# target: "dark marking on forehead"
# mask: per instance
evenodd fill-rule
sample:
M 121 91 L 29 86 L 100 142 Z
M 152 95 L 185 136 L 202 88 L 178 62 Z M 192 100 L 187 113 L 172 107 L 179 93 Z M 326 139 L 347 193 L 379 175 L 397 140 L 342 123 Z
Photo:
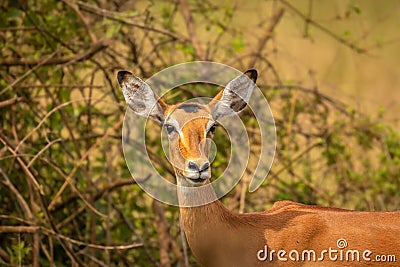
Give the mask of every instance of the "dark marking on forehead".
M 186 112 L 189 113 L 193 113 L 198 112 L 199 109 L 202 109 L 202 107 L 196 104 L 182 104 L 178 106 L 177 109 L 182 109 Z

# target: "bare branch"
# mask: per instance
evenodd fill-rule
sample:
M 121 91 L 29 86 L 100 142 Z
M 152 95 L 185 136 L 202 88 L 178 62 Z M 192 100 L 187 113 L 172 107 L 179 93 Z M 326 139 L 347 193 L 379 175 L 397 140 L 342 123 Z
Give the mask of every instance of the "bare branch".
M 39 226 L 0 226 L 0 233 L 36 233 L 40 228 Z
M 91 248 L 103 250 L 125 250 L 140 247 L 144 244 L 140 243 L 132 243 L 127 245 L 123 245 L 107 246 L 95 244 L 88 243 L 67 237 L 67 236 L 57 233 L 52 230 L 39 226 L 0 226 L 0 233 L 37 233 L 39 230 L 49 235 L 55 236 L 68 242 L 75 245 L 84 246 Z
M 86 3 L 82 1 L 77 1 L 77 3 L 84 11 L 103 17 L 122 23 L 128 25 L 139 28 L 144 30 L 151 31 L 165 35 L 170 37 L 176 40 L 185 40 L 186 38 L 171 32 L 165 30 L 152 27 L 151 26 L 133 22 L 119 17 L 113 12 L 109 12 L 108 10 L 102 9 L 92 5 Z
M 18 162 L 21 166 L 22 168 L 29 178 L 29 179 L 33 184 L 36 190 L 37 190 L 41 193 L 40 194 L 44 195 L 43 186 L 39 183 L 34 175 L 30 170 L 25 163 L 21 158 L 21 157 L 17 155 L 17 151 L 12 144 L 8 139 L 8 138 L 1 133 L 0 134 L 0 140 L 14 156 L 16 156 Z
M 362 54 L 368 52 L 363 48 L 361 48 L 354 44 L 354 43 L 350 42 L 343 38 L 335 34 L 331 31 L 315 21 L 306 16 L 291 4 L 285 0 L 280 0 L 280 2 L 281 2 L 295 13 L 310 25 L 312 25 L 320 30 L 333 38 L 339 42 L 360 54 Z
M 62 0 L 62 2 L 63 2 L 72 9 L 73 9 L 83 23 L 93 43 L 97 43 L 97 38 L 96 36 L 91 29 L 86 17 L 84 17 L 75 1 L 70 1 Z
M 70 64 L 77 62 L 86 60 L 92 57 L 97 53 L 106 48 L 112 44 L 112 40 L 104 40 L 99 42 L 95 43 L 86 51 L 77 55 L 66 56 L 62 57 L 54 57 L 56 53 L 51 54 L 51 55 L 44 58 L 37 59 L 27 58 L 8 58 L 0 59 L 0 65 L 9 67 L 14 66 L 29 66 L 27 67 L 38 66 L 57 65 L 69 63 Z
M 113 127 L 108 129 L 102 138 L 97 139 L 95 144 L 89 148 L 86 152 L 75 165 L 73 169 L 70 173 L 66 179 L 66 180 L 50 203 L 48 207 L 49 210 L 52 210 L 54 208 L 55 204 L 60 197 L 64 190 L 66 189 L 67 185 L 69 185 L 74 189 L 76 188 L 75 187 L 71 182 L 72 177 L 86 158 L 91 154 L 93 150 L 99 146 L 103 140 L 109 136 L 113 130 L 117 129 L 121 126 L 123 122 L 123 118 L 122 118 L 116 123 L 115 123 Z M 82 200 L 97 214 L 103 217 L 107 216 L 101 213 L 90 204 L 81 196 Z M 75 191 L 80 194 L 78 190 L 73 190 Z
M 153 210 L 155 214 L 155 220 L 157 227 L 158 239 L 159 243 L 160 261 L 160 266 L 165 267 L 171 266 L 171 263 L 169 257 L 169 247 L 170 243 L 169 240 L 170 240 L 168 231 L 168 225 L 165 218 L 164 213 L 164 208 L 161 203 L 154 199 L 153 198 L 152 204 Z
M 11 182 L 9 178 L 2 168 L 0 166 L 0 172 L 5 180 L 1 181 L 4 185 L 5 184 L 16 197 L 17 200 L 25 214 L 25 218 L 30 221 L 34 220 L 33 219 L 33 214 L 29 207 L 29 206 L 23 197 L 17 189 Z
M 6 107 L 14 104 L 21 101 L 22 100 L 24 99 L 21 97 L 16 97 L 3 101 L 0 102 L 0 108 Z
M 256 50 L 256 55 L 262 56 L 260 55 L 268 42 L 273 36 L 273 32 L 283 16 L 285 11 L 282 7 L 281 9 L 280 9 L 276 12 L 271 20 L 269 25 L 267 28 L 263 38 L 259 40 L 258 48 Z M 251 67 L 254 67 L 258 59 L 258 57 L 254 57 L 253 61 L 250 64 Z
M 182 14 L 184 18 L 189 36 L 190 39 L 192 43 L 197 56 L 200 60 L 205 60 L 204 52 L 198 39 L 196 33 L 194 21 L 190 11 L 189 6 L 187 0 L 179 0 L 179 1 L 181 8 Z

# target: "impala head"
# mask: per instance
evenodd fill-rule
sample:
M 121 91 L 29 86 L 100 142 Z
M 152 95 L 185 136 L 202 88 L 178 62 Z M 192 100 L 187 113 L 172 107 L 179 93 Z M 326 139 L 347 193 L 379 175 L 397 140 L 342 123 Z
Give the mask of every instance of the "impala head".
M 225 117 L 231 116 L 244 109 L 251 96 L 257 77 L 257 70 L 248 70 L 243 74 L 230 81 L 208 104 L 192 103 L 183 103 L 171 105 L 167 104 L 154 93 L 150 86 L 139 78 L 134 76 L 129 71 L 119 71 L 117 77 L 126 101 L 129 107 L 137 114 L 154 120 L 164 128 L 168 136 L 169 148 L 169 159 L 175 171 L 178 184 L 184 186 L 199 186 L 205 183 L 211 176 L 210 162 L 208 156 L 210 149 L 210 143 L 219 120 Z

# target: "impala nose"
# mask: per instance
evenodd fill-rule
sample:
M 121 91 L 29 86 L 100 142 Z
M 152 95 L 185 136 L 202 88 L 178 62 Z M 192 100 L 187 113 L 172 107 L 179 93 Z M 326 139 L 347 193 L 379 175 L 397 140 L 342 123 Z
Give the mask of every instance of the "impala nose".
M 207 171 L 210 167 L 210 164 L 208 160 L 206 159 L 200 159 L 196 160 L 189 160 L 187 166 L 187 168 L 189 171 L 202 173 L 203 172 Z

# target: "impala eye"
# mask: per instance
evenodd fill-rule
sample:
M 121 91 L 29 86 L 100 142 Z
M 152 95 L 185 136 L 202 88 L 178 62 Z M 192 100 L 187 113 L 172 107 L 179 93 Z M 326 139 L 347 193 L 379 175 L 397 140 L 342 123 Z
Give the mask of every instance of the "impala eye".
M 174 132 L 175 131 L 176 131 L 175 127 L 169 124 L 167 124 L 164 126 L 166 129 L 168 134 L 170 134 Z
M 208 133 L 214 134 L 215 131 L 217 126 L 218 125 L 214 124 L 209 128 Z

